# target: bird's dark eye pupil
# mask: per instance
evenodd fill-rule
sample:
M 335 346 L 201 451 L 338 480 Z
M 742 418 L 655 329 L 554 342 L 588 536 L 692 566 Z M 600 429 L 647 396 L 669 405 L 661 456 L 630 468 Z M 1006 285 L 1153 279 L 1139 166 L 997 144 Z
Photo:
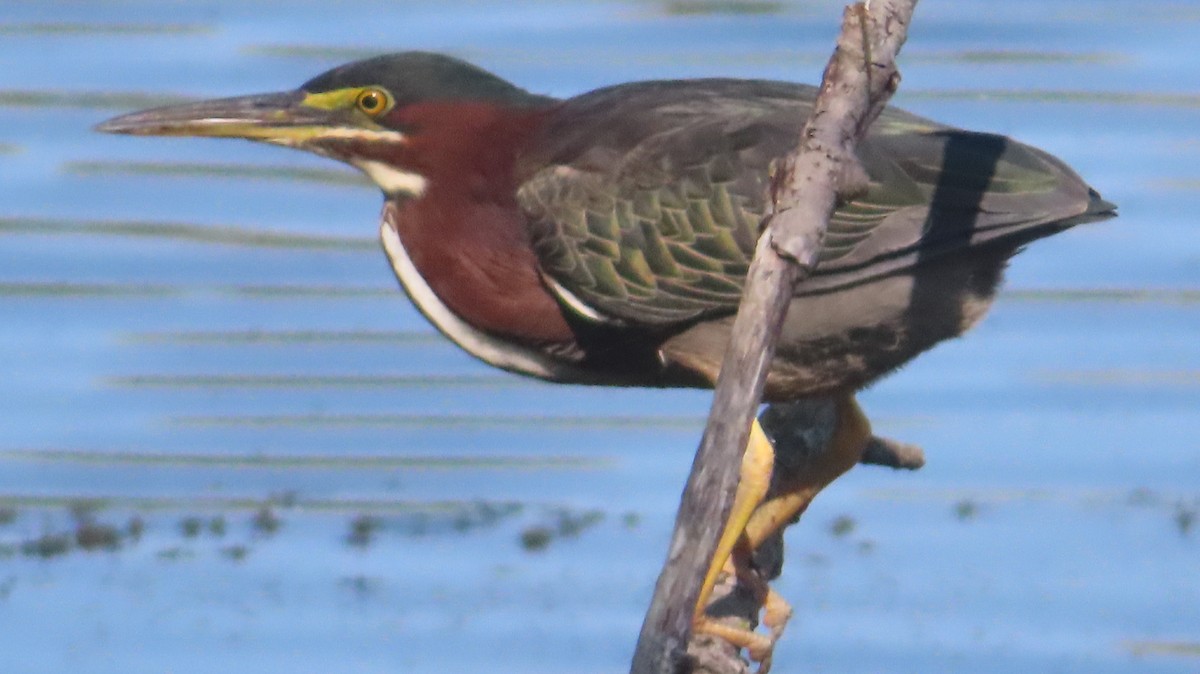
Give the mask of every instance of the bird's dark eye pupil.
M 364 111 L 371 112 L 375 111 L 380 107 L 381 103 L 379 96 L 375 93 L 367 93 L 362 96 L 360 100 L 360 105 Z

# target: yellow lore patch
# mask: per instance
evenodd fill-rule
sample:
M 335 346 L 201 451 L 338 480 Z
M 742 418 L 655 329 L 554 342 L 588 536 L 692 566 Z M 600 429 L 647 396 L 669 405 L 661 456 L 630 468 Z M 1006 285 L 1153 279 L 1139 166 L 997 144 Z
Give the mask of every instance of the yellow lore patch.
M 337 111 L 356 109 L 367 117 L 372 118 L 382 115 L 391 110 L 394 105 L 394 98 L 386 89 L 376 86 L 368 87 L 354 87 L 319 93 L 307 93 L 301 104 L 310 107 L 324 110 Z

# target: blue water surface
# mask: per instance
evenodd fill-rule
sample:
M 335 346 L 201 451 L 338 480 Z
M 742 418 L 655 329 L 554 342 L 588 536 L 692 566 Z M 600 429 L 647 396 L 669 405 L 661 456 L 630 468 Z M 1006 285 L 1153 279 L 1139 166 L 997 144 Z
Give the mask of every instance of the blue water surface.
M 439 338 L 399 291 L 374 240 L 380 196 L 345 172 L 317 182 L 275 173 L 253 178 L 131 172 L 134 163 L 338 170 L 316 157 L 248 143 L 102 136 L 89 129 L 104 118 L 174 96 L 222 96 L 293 88 L 318 72 L 360 55 L 403 49 L 441 50 L 472 60 L 532 90 L 563 97 L 624 80 L 722 75 L 815 81 L 831 48 L 842 6 L 828 1 L 755 2 L 482 0 L 464 3 L 385 0 L 200 2 L 10 0 L 0 11 L 0 480 L 0 673 L 616 672 L 626 670 L 707 409 L 707 393 L 555 387 L 492 371 Z M 913 475 L 862 467 L 831 487 L 792 531 L 780 589 L 797 614 L 774 659 L 779 672 L 1180 673 L 1200 670 L 1200 446 L 1200 246 L 1194 214 L 1200 211 L 1200 64 L 1194 48 L 1200 10 L 1189 2 L 924 0 L 910 32 L 897 104 L 947 123 L 1011 135 L 1061 156 L 1120 208 L 1120 217 L 1039 242 L 1013 262 L 1005 293 L 987 320 L 965 338 L 941 346 L 860 396 L 879 433 L 923 445 L 930 464 Z

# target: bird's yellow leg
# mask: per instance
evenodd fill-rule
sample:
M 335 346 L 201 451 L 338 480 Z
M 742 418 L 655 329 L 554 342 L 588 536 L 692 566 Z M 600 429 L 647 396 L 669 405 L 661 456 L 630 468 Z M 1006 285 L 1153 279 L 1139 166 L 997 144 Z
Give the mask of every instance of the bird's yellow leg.
M 718 622 L 707 617 L 705 611 L 714 586 L 736 547 L 740 559 L 745 559 L 769 537 L 804 512 L 818 492 L 858 463 L 872 435 L 870 423 L 851 394 L 837 399 L 837 425 L 828 446 L 816 452 L 798 469 L 777 477 L 773 496 L 764 502 L 774 466 L 775 451 L 756 419 L 753 425 L 749 442 L 743 461 L 741 478 L 732 511 L 703 585 L 695 610 L 694 631 L 718 637 L 747 650 L 751 658 L 760 663 L 759 673 L 769 670 L 773 649 L 792 614 L 792 608 L 758 576 L 734 565 L 730 572 L 738 572 L 761 598 L 763 609 L 762 624 L 770 633 L 764 634 Z
M 774 463 L 774 449 L 756 418 L 752 424 L 748 443 L 743 458 L 733 505 L 702 585 L 694 613 L 697 622 L 704 621 L 706 608 L 717 581 L 752 516 L 763 500 L 769 486 Z
M 762 653 L 768 658 L 774 641 L 766 635 L 713 620 L 705 612 L 717 581 L 729 562 L 736 546 L 745 549 L 744 529 L 765 497 L 769 486 L 774 465 L 775 451 L 756 418 L 752 425 L 749 440 L 743 459 L 733 505 L 707 572 L 694 611 L 693 628 L 695 632 L 716 636 L 747 650 L 756 661 L 763 662 Z M 732 567 L 728 572 L 737 572 Z
M 851 394 L 837 399 L 837 426 L 828 446 L 808 460 L 799 470 L 790 471 L 777 480 L 775 495 L 756 510 L 745 528 L 746 543 L 750 550 L 756 550 L 762 542 L 804 512 L 816 494 L 858 463 L 872 435 L 871 424 Z

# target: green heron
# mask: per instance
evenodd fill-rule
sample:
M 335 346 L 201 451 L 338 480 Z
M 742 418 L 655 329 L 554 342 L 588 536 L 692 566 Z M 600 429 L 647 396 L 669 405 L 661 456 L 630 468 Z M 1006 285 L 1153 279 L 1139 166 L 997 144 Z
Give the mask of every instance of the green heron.
M 652 387 L 711 387 L 716 379 L 765 210 L 772 163 L 795 147 L 817 89 L 792 83 L 729 79 L 639 82 L 607 87 L 564 100 L 530 93 L 474 65 L 443 55 L 410 51 L 354 62 L 323 73 L 293 91 L 207 101 L 133 113 L 102 123 L 98 130 L 125 134 L 243 138 L 305 150 L 350 164 L 368 175 L 384 192 L 380 238 L 396 275 L 415 305 L 448 338 L 489 365 L 555 382 Z M 1046 153 L 998 135 L 962 131 L 889 107 L 857 148 L 871 181 L 866 193 L 839 207 L 831 220 L 817 268 L 795 291 L 766 384 L 766 403 L 827 396 L 840 400 L 839 446 L 862 450 L 871 429 L 853 398 L 854 393 L 944 339 L 958 336 L 979 320 L 993 300 L 1007 262 L 1024 244 L 1081 223 L 1111 216 L 1114 209 L 1063 163 Z M 805 505 L 811 494 L 851 466 L 835 461 L 792 491 L 797 497 L 773 510 L 759 507 L 773 449 L 756 422 L 741 489 L 747 494 L 731 519 L 696 612 L 698 625 L 708 630 L 703 602 L 739 535 L 755 543 Z M 770 650 L 751 634 L 739 643 Z

